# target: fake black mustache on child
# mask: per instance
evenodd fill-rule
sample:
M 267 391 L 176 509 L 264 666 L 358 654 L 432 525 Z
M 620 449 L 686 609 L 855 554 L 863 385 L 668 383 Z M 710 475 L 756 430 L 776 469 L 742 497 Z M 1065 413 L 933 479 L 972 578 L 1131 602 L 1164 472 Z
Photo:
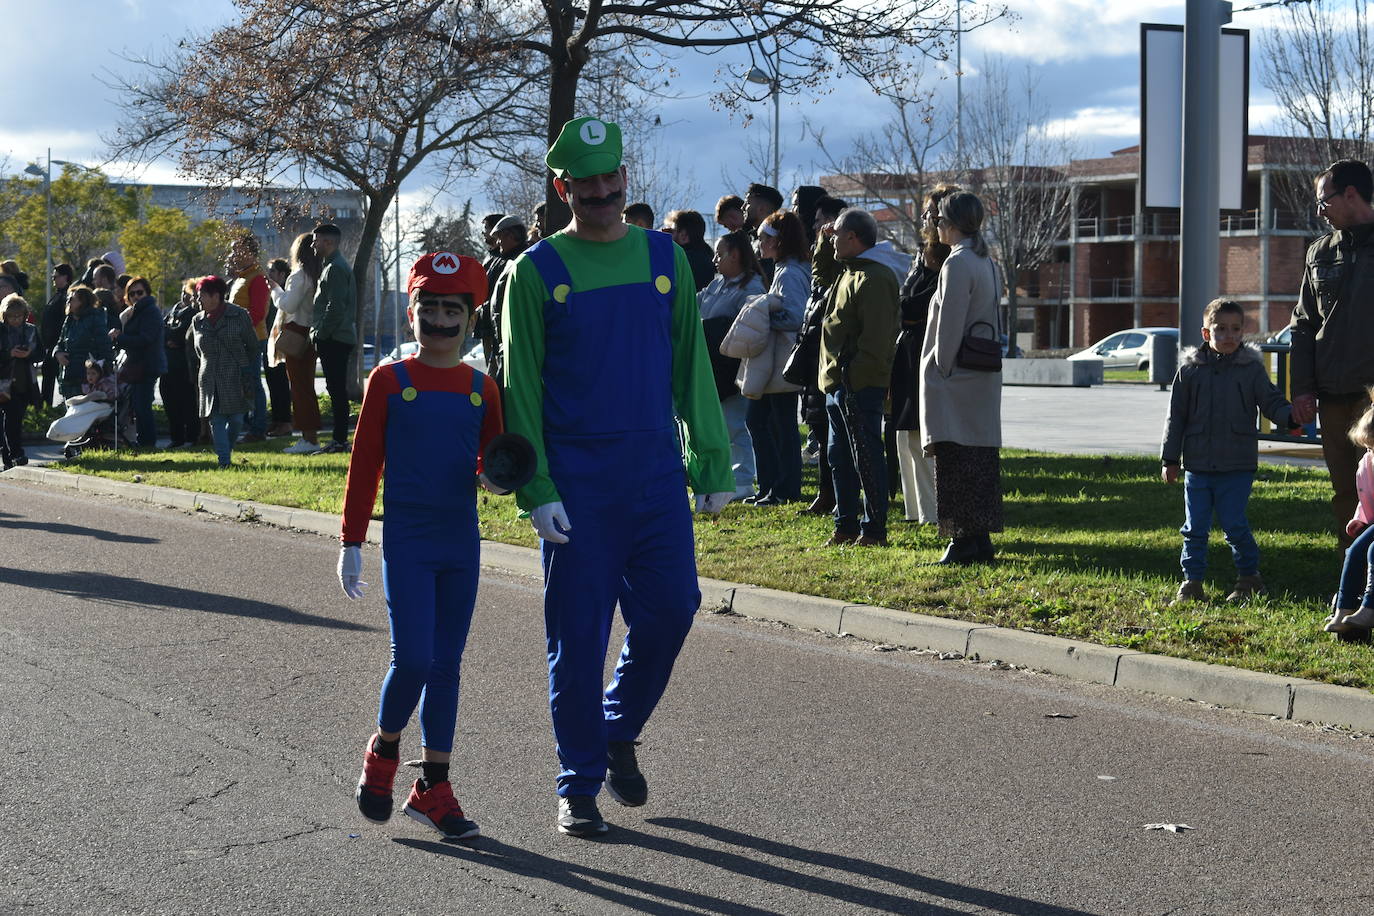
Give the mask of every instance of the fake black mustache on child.
M 464 324 L 460 324 L 444 327 L 437 326 L 422 317 L 420 320 L 420 330 L 423 335 L 443 337 L 456 337 L 463 333 L 465 329 Z

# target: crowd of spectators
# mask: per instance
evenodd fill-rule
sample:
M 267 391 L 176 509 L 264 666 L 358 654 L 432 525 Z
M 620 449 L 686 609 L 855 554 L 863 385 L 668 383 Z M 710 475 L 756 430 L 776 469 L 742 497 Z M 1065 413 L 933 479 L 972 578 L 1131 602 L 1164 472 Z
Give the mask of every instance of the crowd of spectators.
M 996 278 L 978 232 L 983 212 L 976 196 L 947 185 L 936 189 L 924 201 L 922 249 L 915 258 L 882 238 L 874 216 L 810 185 L 797 187 L 787 203 L 781 190 L 756 182 L 716 203 L 716 245 L 709 244 L 707 217 L 694 209 L 672 209 L 659 225 L 650 204 L 634 201 L 623 208 L 626 223 L 670 234 L 688 257 L 731 443 L 737 501 L 757 508 L 805 502 L 804 511 L 834 517 L 831 545 L 886 546 L 888 501 L 900 493 L 907 521 L 936 524 L 952 540 L 944 562 L 979 562 L 992 558 L 989 533 L 1000 530 L 998 373 L 968 371 L 955 360 L 958 345 L 976 322 L 996 322 Z M 28 278 L 11 260 L 0 264 L 0 300 L 4 307 L 2 379 L 8 379 L 0 454 L 5 467 L 26 462 L 20 430 L 28 406 L 89 395 L 88 364 L 115 380 L 117 419 L 93 430 L 88 445 L 110 444 L 116 436 L 139 452 L 157 447 L 154 394 L 160 391 L 171 449 L 211 445 L 221 467 L 231 465 L 233 445 L 298 434 L 283 451 L 301 455 L 348 450 L 348 374 L 356 338 L 356 285 L 335 226 L 324 224 L 296 239 L 288 256 L 265 261 L 258 238 L 245 231 L 234 237 L 225 258 L 225 275 L 185 279 L 175 304 L 160 306 L 146 277 L 128 275 L 115 252 L 86 264 L 80 278 L 68 263 L 52 269 L 53 295 L 40 310 L 27 305 Z M 490 297 L 475 326 L 491 376 L 502 380 L 501 304 L 508 266 L 550 230 L 542 204 L 526 217 L 493 213 L 482 219 Z M 315 386 L 317 364 L 333 407 L 326 442 Z M 818 464 L 819 492 L 803 495 L 803 462 Z
M 74 441 L 85 447 L 117 446 L 144 453 L 159 448 L 155 399 L 159 393 L 165 413 L 168 450 L 211 445 L 221 467 L 230 467 L 234 444 L 300 434 L 284 451 L 295 454 L 348 451 L 349 404 L 347 374 L 356 340 L 356 288 L 351 267 L 339 250 L 341 231 L 330 223 L 296 238 L 289 257 L 273 259 L 264 270 L 260 241 L 246 230 L 233 236 L 225 260 L 225 274 L 184 279 L 178 300 L 168 308 L 159 303 L 148 278 L 125 273 L 118 252 L 88 261 L 80 278 L 71 264 L 57 264 L 50 273 L 53 293 L 39 309 L 28 304 L 29 277 L 12 261 L 0 262 L 0 414 L 0 469 L 26 464 L 22 420 L 29 409 L 62 403 L 70 407 L 108 402 L 110 411 L 89 414 L 93 423 Z M 314 380 L 318 358 L 332 402 L 332 439 L 322 445 L 318 439 L 321 420 Z

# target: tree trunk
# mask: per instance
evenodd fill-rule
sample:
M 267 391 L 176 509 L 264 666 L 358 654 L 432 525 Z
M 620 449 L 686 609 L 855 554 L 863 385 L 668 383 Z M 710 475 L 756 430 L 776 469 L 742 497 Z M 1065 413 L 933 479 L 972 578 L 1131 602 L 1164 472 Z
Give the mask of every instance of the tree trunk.
M 565 124 L 576 116 L 576 102 L 578 83 L 582 65 L 570 56 L 560 55 L 552 61 L 546 149 L 551 147 Z M 572 217 L 568 206 L 558 197 L 553 185 L 553 175 L 546 171 L 546 208 L 545 225 L 546 233 L 551 234 L 567 225 Z
M 1016 282 L 1014 278 L 1009 278 L 1006 287 L 1007 304 L 1004 319 L 1004 327 L 1008 337 L 1008 354 L 1014 353 L 1017 339 L 1018 301 Z
M 358 344 L 354 350 L 349 385 L 349 397 L 361 400 L 363 385 L 363 357 L 365 301 L 372 301 L 368 291 L 373 288 L 374 252 L 381 231 L 383 220 L 394 195 L 381 192 L 368 198 L 367 213 L 365 217 L 353 263 L 356 308 L 355 325 Z

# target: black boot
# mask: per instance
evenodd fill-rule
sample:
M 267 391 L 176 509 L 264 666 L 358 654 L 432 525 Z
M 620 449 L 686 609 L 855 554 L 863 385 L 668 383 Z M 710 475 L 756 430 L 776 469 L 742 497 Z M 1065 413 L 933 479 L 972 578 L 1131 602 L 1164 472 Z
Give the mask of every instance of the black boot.
M 943 556 L 937 563 L 941 565 L 970 565 L 979 561 L 980 547 L 976 537 L 955 537 L 949 543 Z
M 995 558 L 996 552 L 991 540 L 989 533 L 984 532 L 976 536 L 975 540 L 977 545 L 978 553 L 976 560 L 979 563 L 991 563 Z

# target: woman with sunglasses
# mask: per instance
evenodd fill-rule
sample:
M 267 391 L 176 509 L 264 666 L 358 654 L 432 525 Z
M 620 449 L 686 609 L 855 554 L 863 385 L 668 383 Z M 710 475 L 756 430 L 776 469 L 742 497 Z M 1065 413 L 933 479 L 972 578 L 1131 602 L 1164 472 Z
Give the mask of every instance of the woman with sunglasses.
M 155 298 L 151 293 L 151 284 L 145 277 L 137 276 L 130 279 L 125 289 L 125 298 L 131 310 L 121 329 L 111 329 L 109 335 L 115 348 L 125 353 L 118 380 L 127 385 L 137 431 L 137 448 L 150 450 L 156 447 L 157 430 L 153 410 L 153 398 L 156 382 L 167 370 L 165 349 L 163 316 Z

